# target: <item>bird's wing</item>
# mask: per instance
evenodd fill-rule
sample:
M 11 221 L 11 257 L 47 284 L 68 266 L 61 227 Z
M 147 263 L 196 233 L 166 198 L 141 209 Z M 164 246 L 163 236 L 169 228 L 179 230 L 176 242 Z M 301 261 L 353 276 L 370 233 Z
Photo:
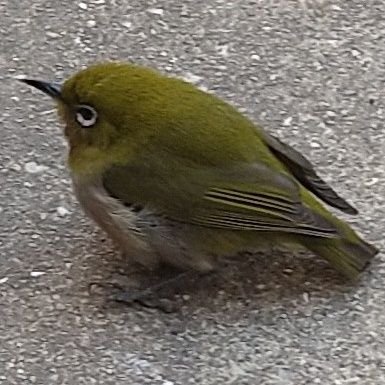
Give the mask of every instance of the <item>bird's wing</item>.
M 197 208 L 195 215 L 191 218 L 191 222 L 199 225 L 233 230 L 254 231 L 276 231 L 323 237 L 334 237 L 337 233 L 334 225 L 320 215 L 308 208 L 301 202 L 299 190 L 294 182 L 290 183 L 290 179 L 283 175 L 272 172 L 270 176 L 269 181 L 265 180 L 261 183 L 245 184 L 244 182 L 238 183 L 233 181 L 208 188 L 203 197 L 204 204 Z
M 306 188 L 326 203 L 346 213 L 354 215 L 359 212 L 342 198 L 323 180 L 315 172 L 311 163 L 301 154 L 290 146 L 282 142 L 275 137 L 263 132 L 263 139 L 273 153 L 289 170 L 298 181 Z
M 105 173 L 103 183 L 108 193 L 126 204 L 135 203 L 146 206 L 173 220 L 213 228 L 244 231 L 278 231 L 323 237 L 334 237 L 337 233 L 334 225 L 302 203 L 300 187 L 294 178 L 271 168 L 263 163 L 237 165 L 233 168 L 180 169 L 174 168 L 172 173 L 162 175 L 162 169 L 158 167 L 155 173 L 151 168 L 135 172 L 135 177 L 131 177 L 134 172 L 132 167 L 115 167 Z

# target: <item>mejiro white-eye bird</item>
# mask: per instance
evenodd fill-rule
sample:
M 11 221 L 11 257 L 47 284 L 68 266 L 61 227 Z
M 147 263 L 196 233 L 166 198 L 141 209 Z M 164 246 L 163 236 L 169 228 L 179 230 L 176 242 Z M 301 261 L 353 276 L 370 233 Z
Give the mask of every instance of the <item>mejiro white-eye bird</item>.
M 332 214 L 323 204 L 327 204 L 350 214 L 357 214 L 356 210 L 317 175 L 309 161 L 297 151 L 265 131 L 224 101 L 184 81 L 162 75 L 154 70 L 126 63 L 110 62 L 91 66 L 77 73 L 61 85 L 38 80 L 21 79 L 26 83 L 37 88 L 52 97 L 57 104 L 59 114 L 65 125 L 64 133 L 69 143 L 68 163 L 73 182 L 74 191 L 85 212 L 112 238 L 125 254 L 140 264 L 152 268 L 161 263 L 204 272 L 214 269 L 220 258 L 274 244 L 299 245 L 324 258 L 341 273 L 352 278 L 356 277 L 376 254 L 378 249 L 361 239 L 349 225 Z

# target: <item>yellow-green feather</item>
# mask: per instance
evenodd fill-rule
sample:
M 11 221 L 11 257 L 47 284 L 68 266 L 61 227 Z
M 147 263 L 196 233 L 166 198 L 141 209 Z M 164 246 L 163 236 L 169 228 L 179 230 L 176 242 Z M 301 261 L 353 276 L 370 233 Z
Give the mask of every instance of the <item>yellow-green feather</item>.
M 295 205 L 297 199 L 302 202 L 304 209 L 324 226 L 335 228 L 340 238 L 323 239 L 295 234 L 291 236 L 280 232 L 265 234 L 265 238 L 288 239 L 303 244 L 330 261 L 340 270 L 350 276 L 355 275 L 375 253 L 374 249 L 361 240 L 349 226 L 335 217 L 297 180 L 288 167 L 269 147 L 266 134 L 230 105 L 211 94 L 202 91 L 184 81 L 164 76 L 153 70 L 129 64 L 107 63 L 89 67 L 64 83 L 59 109 L 66 124 L 65 132 L 70 144 L 69 164 L 73 173 L 79 177 L 88 178 L 103 176 L 110 191 L 122 201 L 139 203 L 177 220 L 194 221 L 197 209 L 210 213 L 220 205 L 231 214 L 244 215 L 244 221 L 251 215 L 256 215 L 256 223 L 265 216 L 266 221 L 271 217 L 280 219 L 283 223 L 290 222 L 284 202 Z M 191 234 L 205 240 L 203 247 L 214 249 L 242 249 L 255 244 L 259 236 L 245 232 L 195 227 Z M 71 108 L 78 104 L 89 104 L 99 112 L 98 121 L 93 129 L 83 129 L 75 122 Z M 206 193 L 214 188 L 222 192 L 222 202 L 207 199 Z M 243 202 L 231 203 L 230 194 L 226 195 L 225 190 L 236 190 L 242 196 Z M 259 206 L 249 197 L 251 193 L 266 194 L 268 202 L 259 201 Z

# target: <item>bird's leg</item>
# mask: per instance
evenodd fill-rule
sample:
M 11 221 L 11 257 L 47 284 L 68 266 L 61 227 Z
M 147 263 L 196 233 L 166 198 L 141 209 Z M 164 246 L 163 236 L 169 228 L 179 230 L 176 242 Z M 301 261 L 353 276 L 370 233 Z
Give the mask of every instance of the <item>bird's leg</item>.
M 122 303 L 131 306 L 137 304 L 147 308 L 154 308 L 167 313 L 173 312 L 177 310 L 179 301 L 173 301 L 169 295 L 163 296 L 162 293 L 166 289 L 177 289 L 176 291 L 189 284 L 201 278 L 209 273 L 201 273 L 194 270 L 176 271 L 173 269 L 161 268 L 155 276 L 147 271 L 144 279 L 143 276 L 139 288 L 134 287 L 128 288 L 120 278 L 118 283 L 114 282 L 103 283 L 93 282 L 89 284 L 89 291 L 95 292 L 99 288 L 112 292 L 109 297 L 111 301 Z
M 186 271 L 180 272 L 173 276 L 169 278 L 162 278 L 154 284 L 146 285 L 146 288 L 132 289 L 123 289 L 115 294 L 113 298 L 116 302 L 124 303 L 130 305 L 137 303 L 142 305 L 146 307 L 152 307 L 156 308 L 160 307 L 158 303 L 154 303 L 162 299 L 157 295 L 164 289 L 171 288 L 172 286 L 177 285 L 185 281 L 185 279 L 191 276 L 196 275 L 196 271 L 188 270 Z M 154 294 L 155 294 L 157 298 L 153 298 Z
M 169 313 L 177 311 L 181 305 L 180 298 L 175 298 L 173 294 L 176 294 L 190 285 L 195 285 L 196 281 L 203 279 L 204 276 L 211 275 L 211 272 L 207 273 L 198 272 L 195 270 L 188 270 L 181 272 L 173 272 L 173 276 L 157 278 L 159 279 L 157 281 L 145 286 L 141 289 L 133 290 L 123 290 L 114 297 L 115 301 L 129 305 L 138 304 L 144 307 L 157 309 L 167 313 Z M 161 293 L 166 289 L 173 289 L 165 295 Z

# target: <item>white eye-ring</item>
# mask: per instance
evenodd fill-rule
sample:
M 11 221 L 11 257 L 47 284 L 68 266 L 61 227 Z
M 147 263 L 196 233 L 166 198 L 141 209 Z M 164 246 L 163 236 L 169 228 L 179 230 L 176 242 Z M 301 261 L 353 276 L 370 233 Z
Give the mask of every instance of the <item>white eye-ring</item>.
M 88 105 L 78 105 L 76 108 L 75 112 L 75 116 L 76 120 L 82 127 L 87 128 L 92 127 L 96 123 L 98 116 L 96 110 L 92 107 Z

